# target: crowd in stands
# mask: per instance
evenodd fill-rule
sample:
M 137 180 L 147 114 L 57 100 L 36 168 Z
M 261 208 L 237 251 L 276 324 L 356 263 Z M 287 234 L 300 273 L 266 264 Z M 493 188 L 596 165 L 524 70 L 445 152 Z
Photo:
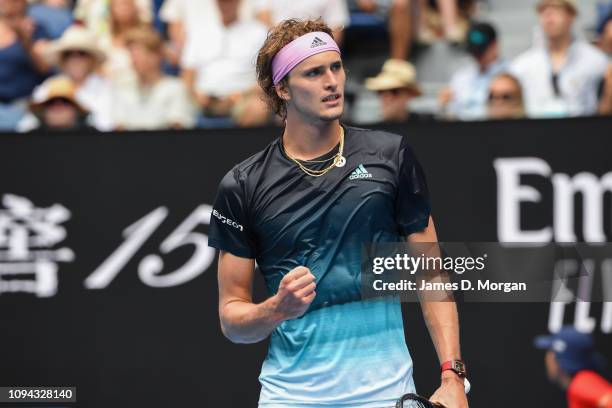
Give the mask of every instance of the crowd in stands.
M 287 18 L 322 18 L 334 31 L 335 40 L 342 46 L 351 41 L 350 30 L 366 27 L 373 38 L 383 31 L 384 54 L 378 75 L 358 78 L 357 86 L 347 86 L 347 92 L 368 93 L 377 98 L 381 120 L 399 122 L 424 119 L 423 114 L 411 112 L 411 103 L 424 94 L 414 63 L 414 44 L 422 48 L 441 41 L 464 51 L 472 60 L 447 78 L 447 85 L 437 96 L 438 108 L 425 117 L 447 120 L 471 120 L 612 115 L 612 2 L 600 4 L 598 21 L 593 22 L 596 35 L 589 42 L 576 35 L 576 16 L 581 12 L 576 0 L 534 0 L 532 12 L 538 15 L 540 37 L 517 57 L 508 60 L 501 54 L 500 33 L 493 24 L 477 19 L 478 0 L 0 0 L 0 132 L 90 128 L 105 131 L 205 128 L 240 126 L 246 127 L 280 123 L 267 107 L 255 76 L 255 57 L 266 36 L 268 28 Z M 350 61 L 349 51 L 343 56 Z

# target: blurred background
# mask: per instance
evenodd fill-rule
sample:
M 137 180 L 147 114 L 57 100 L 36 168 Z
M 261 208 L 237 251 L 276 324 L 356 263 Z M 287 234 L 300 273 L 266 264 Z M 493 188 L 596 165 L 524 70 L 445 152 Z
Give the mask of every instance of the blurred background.
M 491 0 L 45 0 L 1 0 L 0 5 L 0 130 L 26 132 L 36 129 L 92 128 L 101 131 L 244 127 L 279 124 L 262 101 L 255 79 L 254 60 L 269 27 L 286 18 L 321 18 L 334 29 L 337 41 L 341 44 L 348 75 L 345 122 L 360 124 L 432 120 L 471 120 L 608 115 L 612 113 L 612 69 L 608 63 L 612 50 L 612 7 L 609 0 L 517 1 Z
M 129 0 L 0 0 L 0 386 L 77 386 L 77 407 L 256 407 L 259 390 L 257 377 L 268 344 L 234 345 L 221 335 L 217 312 L 216 252 L 207 246 L 208 223 L 218 183 L 228 170 L 280 135 L 280 122 L 267 108 L 255 81 L 254 60 L 270 26 L 285 18 L 323 18 L 335 31 L 348 73 L 344 122 L 406 134 L 427 174 L 440 241 L 455 242 L 610 242 L 612 238 L 612 65 L 612 0 Z M 610 388 L 612 353 L 612 302 L 591 300 L 612 298 L 612 261 L 595 264 L 593 281 L 579 280 L 580 298 L 568 296 L 565 302 L 515 303 L 461 303 L 462 350 L 473 386 L 470 395 L 471 407 L 561 407 L 580 398 L 581 407 L 600 407 Z M 436 357 L 417 304 L 405 304 L 406 339 L 415 364 L 415 381 L 420 394 L 431 395 L 440 381 Z M 259 301 L 267 295 L 259 277 L 254 290 Z M 559 335 L 536 343 L 533 339 L 542 334 Z

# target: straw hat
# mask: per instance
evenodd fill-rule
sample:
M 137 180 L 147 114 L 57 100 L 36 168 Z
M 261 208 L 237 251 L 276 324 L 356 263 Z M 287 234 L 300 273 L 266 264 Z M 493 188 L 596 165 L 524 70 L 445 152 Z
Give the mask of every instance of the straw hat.
M 365 82 L 365 86 L 368 90 L 377 91 L 381 91 L 402 88 L 408 88 L 418 95 L 422 94 L 421 90 L 416 81 L 416 71 L 413 65 L 406 61 L 399 59 L 389 59 L 384 64 L 380 73 L 375 77 L 367 78 Z
M 42 85 L 43 91 L 41 92 L 35 92 L 30 104 L 30 111 L 36 115 L 41 115 L 46 103 L 55 98 L 61 98 L 70 101 L 79 110 L 81 114 L 87 114 L 88 112 L 76 99 L 75 95 L 76 89 L 74 83 L 66 77 L 62 76 L 58 76 L 47 79 Z
M 540 0 L 537 4 L 536 8 L 537 8 L 538 12 L 542 10 L 545 6 L 554 5 L 565 7 L 574 14 L 577 14 L 578 10 L 577 7 L 576 0 Z
M 67 29 L 59 39 L 51 43 L 48 52 L 48 58 L 55 64 L 59 64 L 61 55 L 64 51 L 76 50 L 84 51 L 92 55 L 98 64 L 100 64 L 106 59 L 104 52 L 99 48 L 96 36 L 84 27 L 80 25 L 73 25 Z

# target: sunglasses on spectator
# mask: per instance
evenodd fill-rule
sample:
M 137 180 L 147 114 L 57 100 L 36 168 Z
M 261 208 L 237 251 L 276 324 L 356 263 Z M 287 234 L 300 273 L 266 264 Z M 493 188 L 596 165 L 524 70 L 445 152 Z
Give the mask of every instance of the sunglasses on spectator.
M 45 106 L 48 107 L 62 106 L 69 105 L 73 105 L 73 102 L 69 99 L 61 97 L 57 97 L 51 99 L 44 103 Z
M 398 95 L 401 91 L 401 89 L 397 88 L 392 89 L 379 90 L 376 92 L 380 95 L 381 94 L 387 94 Z
M 497 93 L 491 92 L 488 97 L 489 102 L 497 101 L 508 102 L 513 102 L 517 100 L 518 100 L 518 95 L 511 93 Z
M 82 50 L 67 50 L 62 53 L 63 58 L 71 57 L 72 56 L 87 57 L 91 55 L 89 52 Z

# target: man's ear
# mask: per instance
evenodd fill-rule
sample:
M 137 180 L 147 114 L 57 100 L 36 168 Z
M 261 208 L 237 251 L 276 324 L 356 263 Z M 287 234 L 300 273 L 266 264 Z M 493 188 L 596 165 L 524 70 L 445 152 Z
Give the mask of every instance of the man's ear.
M 287 102 L 290 98 L 290 94 L 288 88 L 285 84 L 281 83 L 278 83 L 280 84 L 275 85 L 275 90 L 278 97 Z

